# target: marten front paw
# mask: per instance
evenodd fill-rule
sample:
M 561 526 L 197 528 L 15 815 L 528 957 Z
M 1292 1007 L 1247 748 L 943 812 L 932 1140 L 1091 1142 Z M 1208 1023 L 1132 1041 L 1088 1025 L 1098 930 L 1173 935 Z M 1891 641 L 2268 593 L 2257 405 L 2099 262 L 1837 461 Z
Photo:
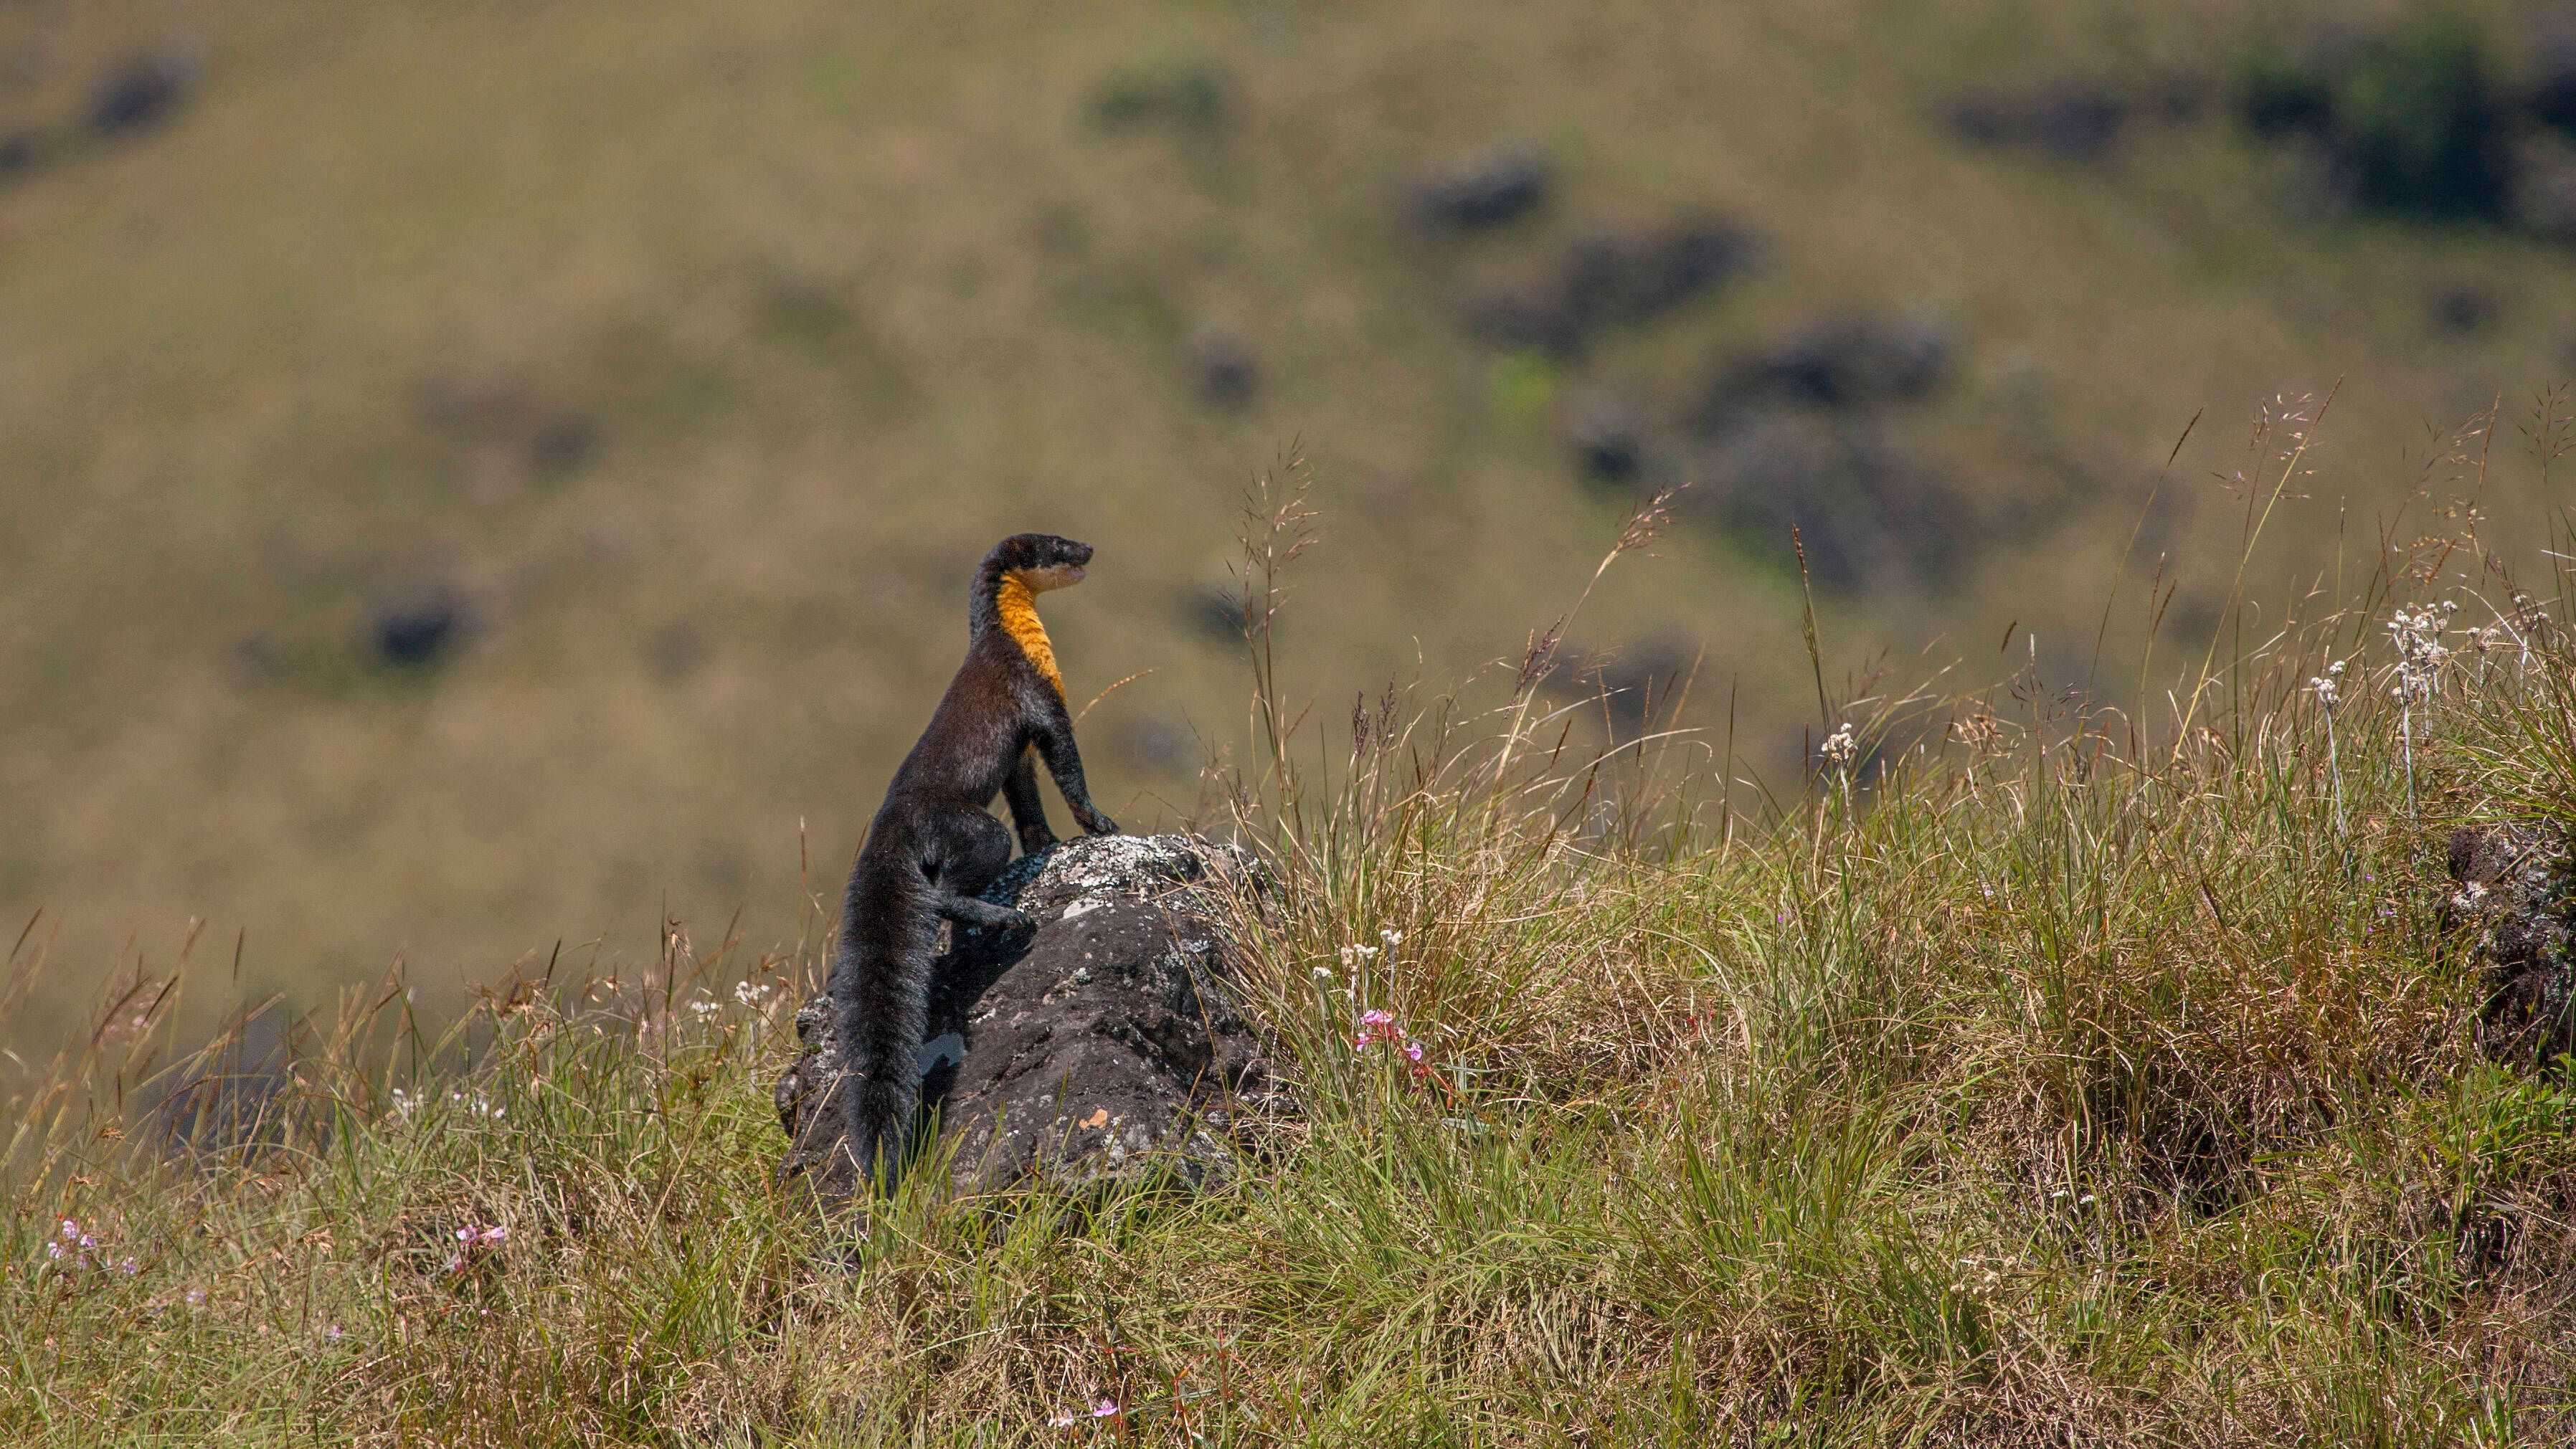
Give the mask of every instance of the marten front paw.
M 1022 832 L 1019 837 L 1022 853 L 1028 855 L 1035 855 L 1051 847 L 1058 842 L 1050 830 L 1039 829 Z
M 1035 917 L 1024 911 L 1013 909 L 1000 921 L 1001 929 L 1009 932 L 1034 931 L 1037 927 L 1038 923 Z
M 1119 833 L 1119 827 L 1113 819 L 1095 812 L 1081 823 L 1087 834 L 1095 836 Z

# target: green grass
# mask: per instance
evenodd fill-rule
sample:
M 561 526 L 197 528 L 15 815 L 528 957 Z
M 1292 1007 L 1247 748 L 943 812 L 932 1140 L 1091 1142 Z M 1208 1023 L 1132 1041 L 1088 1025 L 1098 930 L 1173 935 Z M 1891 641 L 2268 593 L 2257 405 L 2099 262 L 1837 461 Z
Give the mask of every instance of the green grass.
M 161 1105 L 210 1063 L 150 1068 L 133 1001 L 12 1110 L 0 1252 L 0 1438 L 31 1443 L 842 1444 L 1130 1443 L 2476 1445 L 2563 1443 L 2576 1418 L 2576 1089 L 2480 1046 L 2481 984 L 2441 921 L 2443 832 L 2459 819 L 2567 818 L 2576 638 L 2508 610 L 2533 652 L 2460 650 L 2403 740 L 2388 684 L 2387 574 L 2362 599 L 2266 636 L 2173 700 L 2165 727 L 2009 678 L 1971 696 L 1842 699 L 1877 763 L 1758 807 L 1718 808 L 1732 761 L 1701 739 L 1584 760 L 1511 680 L 1323 733 L 1271 711 L 1276 657 L 1265 648 L 1251 765 L 1232 778 L 1233 824 L 1268 859 L 1277 889 L 1236 903 L 1250 988 L 1307 1105 L 1240 1180 L 1204 1197 L 936 1202 L 924 1173 L 862 1226 L 821 1221 L 775 1187 L 768 1083 L 789 1048 L 783 1022 L 814 960 L 697 953 L 680 937 L 625 979 L 514 984 L 429 1041 L 391 983 L 299 1028 L 259 1093 Z M 2498 574 L 2471 537 L 2416 592 L 2469 599 Z M 2330 658 L 2354 659 L 2332 727 L 2306 682 Z M 1351 1044 L 1369 1010 L 1424 1060 Z M 53 1258 L 69 1218 L 99 1242 L 73 1265 Z M 1251 557 L 1279 561 L 1297 536 L 1293 511 Z

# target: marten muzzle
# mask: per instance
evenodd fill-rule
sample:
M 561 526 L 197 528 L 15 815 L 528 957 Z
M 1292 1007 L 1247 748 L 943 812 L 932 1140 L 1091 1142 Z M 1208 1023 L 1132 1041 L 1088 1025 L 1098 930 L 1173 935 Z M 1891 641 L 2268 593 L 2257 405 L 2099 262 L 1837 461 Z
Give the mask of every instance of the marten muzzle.
M 1033 592 L 1042 592 L 1073 585 L 1082 581 L 1086 573 L 1084 565 L 1067 563 L 1014 571 L 1014 576 Z

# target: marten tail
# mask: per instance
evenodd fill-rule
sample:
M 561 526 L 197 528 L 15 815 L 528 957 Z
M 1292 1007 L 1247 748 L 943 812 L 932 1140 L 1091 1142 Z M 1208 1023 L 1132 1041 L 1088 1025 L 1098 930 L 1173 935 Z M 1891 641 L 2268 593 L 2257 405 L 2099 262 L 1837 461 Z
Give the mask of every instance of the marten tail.
M 845 900 L 837 957 L 831 979 L 837 1029 L 843 1048 L 842 1097 L 848 1144 L 862 1182 L 890 1195 L 895 1190 L 911 1140 L 921 1092 L 918 1052 L 924 1036 L 937 924 L 930 888 L 909 861 L 887 868 L 864 857 L 851 878 Z

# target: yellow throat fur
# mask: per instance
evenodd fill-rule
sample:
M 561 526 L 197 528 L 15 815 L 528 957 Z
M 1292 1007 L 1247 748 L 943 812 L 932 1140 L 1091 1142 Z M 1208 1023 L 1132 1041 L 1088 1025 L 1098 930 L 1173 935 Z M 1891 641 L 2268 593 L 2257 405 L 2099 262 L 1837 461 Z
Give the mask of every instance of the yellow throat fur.
M 1042 677 L 1063 697 L 1063 685 L 1049 637 L 1036 611 L 1033 590 L 1016 575 L 1005 575 L 998 587 L 996 599 L 1000 622 Z

